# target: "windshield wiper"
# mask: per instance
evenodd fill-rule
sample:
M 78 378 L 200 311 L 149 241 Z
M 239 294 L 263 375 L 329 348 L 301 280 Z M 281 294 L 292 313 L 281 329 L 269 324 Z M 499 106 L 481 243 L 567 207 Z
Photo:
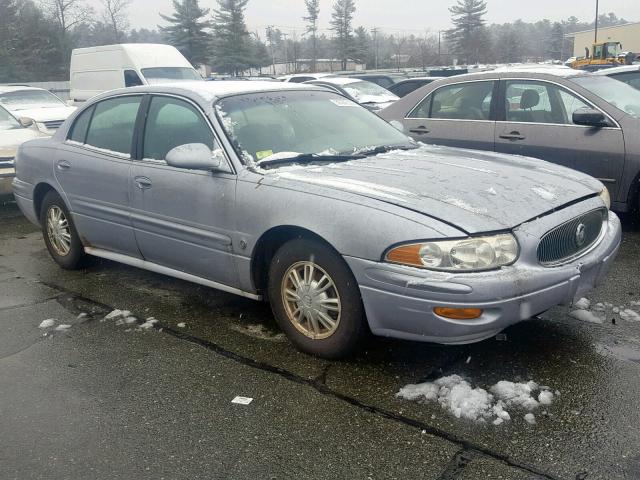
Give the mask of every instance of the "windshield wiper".
M 399 145 L 384 145 L 373 148 L 360 151 L 356 154 L 364 156 L 373 156 L 377 155 L 391 151 L 398 150 L 412 150 L 419 147 L 416 146 L 404 145 L 397 146 Z
M 300 154 L 295 156 L 280 158 L 275 158 L 271 159 L 267 158 L 256 162 L 256 165 L 260 167 L 268 165 L 270 166 L 277 165 L 296 163 L 330 162 L 338 162 L 347 161 L 366 158 L 366 154 L 341 154 L 333 155 L 311 154 Z

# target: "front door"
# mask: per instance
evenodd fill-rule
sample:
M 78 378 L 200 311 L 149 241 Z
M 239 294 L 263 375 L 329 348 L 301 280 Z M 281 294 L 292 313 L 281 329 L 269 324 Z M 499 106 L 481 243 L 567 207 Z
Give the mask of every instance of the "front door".
M 189 170 L 168 166 L 164 159 L 170 150 L 183 144 L 202 143 L 213 149 L 219 148 L 218 143 L 205 116 L 196 106 L 184 100 L 167 96 L 154 96 L 149 103 L 146 124 L 142 138 L 142 158 L 133 162 L 130 188 L 132 203 L 132 221 L 140 251 L 147 261 L 214 281 L 229 286 L 238 286 L 237 274 L 233 258 L 232 239 L 235 224 L 233 211 L 235 202 L 236 176 L 232 173 Z
M 494 92 L 497 82 L 489 80 L 468 82 L 443 86 L 433 92 L 419 103 L 403 121 L 405 132 L 416 140 L 424 143 L 493 151 L 494 145 L 495 122 L 492 117 Z
M 140 257 L 129 215 L 129 181 L 134 128 L 142 97 L 138 95 L 117 97 L 100 102 L 81 113 L 75 121 L 70 131 L 68 139 L 56 153 L 54 164 L 55 175 L 68 202 L 78 231 L 85 246 L 103 249 L 131 256 Z
M 538 158 L 581 171 L 599 179 L 608 187 L 613 198 L 616 198 L 624 164 L 625 149 L 622 131 L 613 122 L 611 127 L 598 128 L 576 125 L 572 121 L 573 113 L 580 108 L 596 108 L 573 92 L 553 83 L 535 80 L 505 80 L 504 85 L 504 120 L 497 122 L 496 135 L 496 151 L 501 152 L 522 155 Z

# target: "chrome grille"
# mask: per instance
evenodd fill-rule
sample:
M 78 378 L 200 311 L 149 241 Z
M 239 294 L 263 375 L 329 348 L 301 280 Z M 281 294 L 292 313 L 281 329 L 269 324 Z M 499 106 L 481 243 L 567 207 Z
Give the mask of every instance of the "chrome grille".
M 603 224 L 607 216 L 607 209 L 598 209 L 571 220 L 559 226 L 545 234 L 542 238 L 538 246 L 537 253 L 538 261 L 542 264 L 547 266 L 565 262 L 577 257 L 582 253 L 588 250 L 598 239 L 602 230 Z
M 47 129 L 58 129 L 64 122 L 64 120 L 56 120 L 54 121 L 47 121 L 43 122 Z

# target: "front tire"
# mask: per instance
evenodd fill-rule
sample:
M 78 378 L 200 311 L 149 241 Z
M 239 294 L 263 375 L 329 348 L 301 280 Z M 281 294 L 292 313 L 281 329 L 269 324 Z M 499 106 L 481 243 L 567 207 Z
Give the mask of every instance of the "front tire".
M 301 351 L 327 359 L 336 359 L 345 357 L 355 352 L 368 334 L 360 292 L 355 278 L 341 256 L 320 241 L 305 239 L 295 239 L 284 244 L 274 255 L 269 272 L 268 294 L 274 315 L 279 325 L 294 345 Z
M 71 215 L 64 202 L 58 193 L 54 191 L 50 191 L 44 196 L 40 214 L 41 225 L 46 246 L 53 260 L 61 267 L 68 270 L 79 269 L 85 257 L 84 248 L 80 240 Z

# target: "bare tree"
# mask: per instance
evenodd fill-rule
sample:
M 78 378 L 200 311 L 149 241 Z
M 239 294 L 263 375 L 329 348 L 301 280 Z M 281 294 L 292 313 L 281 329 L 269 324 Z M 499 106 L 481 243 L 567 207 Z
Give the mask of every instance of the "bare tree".
M 114 41 L 117 43 L 123 39 L 125 31 L 128 29 L 129 25 L 128 21 L 127 10 L 130 5 L 132 0 L 101 0 L 104 9 L 103 12 L 103 16 L 104 22 L 110 26 L 113 31 Z
M 60 47 L 60 51 L 63 57 L 62 61 L 66 63 L 70 59 L 72 47 L 71 33 L 74 28 L 84 23 L 90 23 L 93 12 L 92 8 L 86 4 L 84 0 L 39 0 L 44 12 L 53 19 L 57 27 Z

